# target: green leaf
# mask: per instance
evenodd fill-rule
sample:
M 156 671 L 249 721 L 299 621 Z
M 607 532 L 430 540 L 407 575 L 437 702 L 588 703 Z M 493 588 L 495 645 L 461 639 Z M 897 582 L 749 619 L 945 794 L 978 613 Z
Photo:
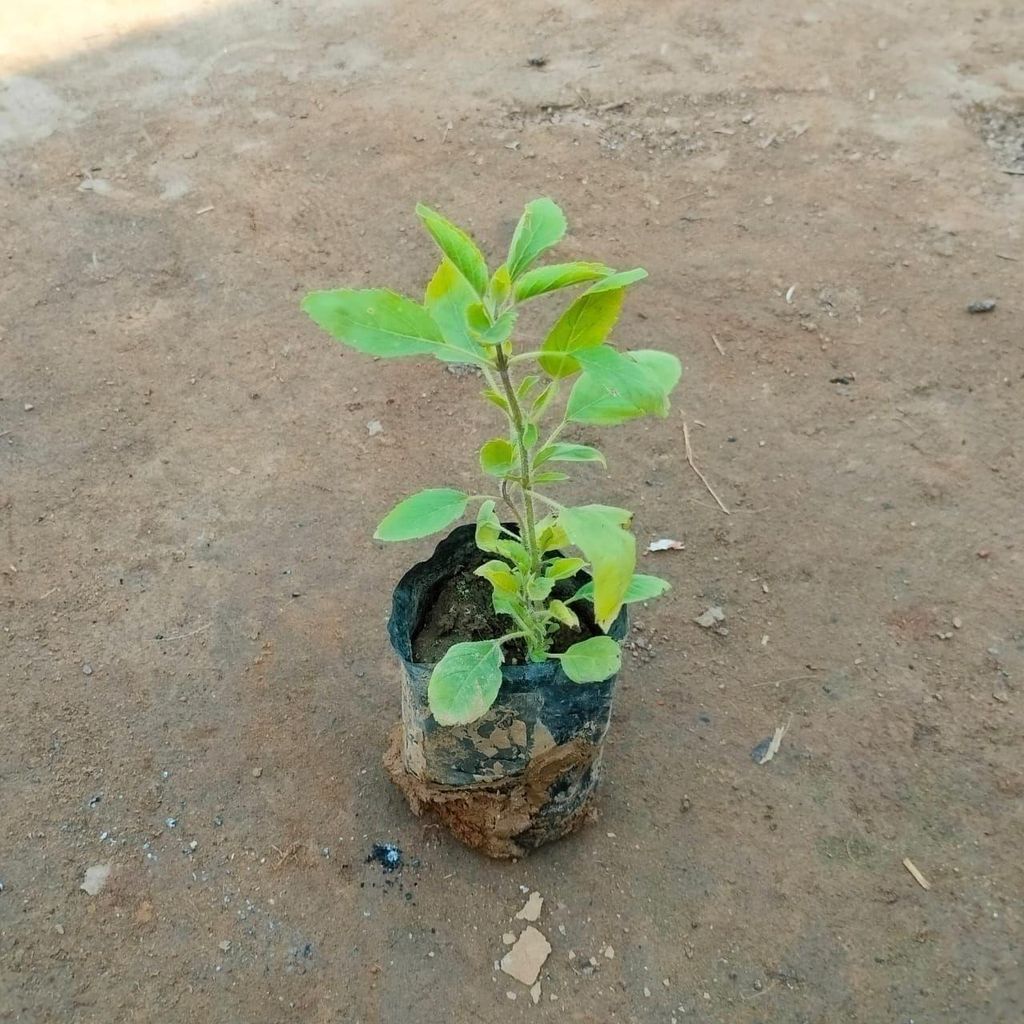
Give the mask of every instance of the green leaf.
M 496 552 L 501 536 L 500 522 L 495 512 L 495 502 L 489 499 L 483 501 L 478 512 L 475 533 L 475 544 L 481 550 L 487 552 Z
M 474 574 L 488 580 L 495 589 L 511 595 L 518 594 L 519 587 L 518 580 L 508 565 L 502 561 L 495 559 L 487 562 L 474 570 Z
M 537 454 L 533 463 L 538 466 L 549 461 L 584 462 L 596 461 L 606 466 L 605 456 L 597 449 L 588 445 L 560 442 L 542 448 Z
M 484 472 L 494 477 L 506 477 L 514 470 L 515 450 L 508 440 L 501 438 L 495 438 L 486 442 L 480 450 L 480 465 Z
M 510 338 L 519 314 L 514 310 L 507 310 L 488 327 L 477 335 L 479 341 L 482 345 L 495 346 L 502 344 Z
M 537 424 L 530 422 L 525 425 L 524 432 L 524 442 L 527 448 L 531 448 L 536 445 L 539 434 Z
M 425 354 L 435 355 L 447 348 L 447 344 L 438 326 L 427 311 L 413 300 L 386 289 L 361 290 L 337 289 L 308 293 L 303 300 L 302 308 L 314 321 L 334 337 L 365 353 L 383 357 L 396 357 Z
M 487 296 L 494 308 L 500 308 L 511 293 L 512 287 L 511 279 L 507 265 L 503 264 L 495 272 L 489 284 Z
M 594 602 L 595 617 L 602 630 L 608 630 L 618 614 L 634 570 L 636 557 L 634 537 L 625 528 L 631 520 L 631 513 L 620 508 L 598 505 L 588 505 L 560 510 L 557 520 L 573 545 L 579 548 L 592 567 L 592 574 L 595 587 Z
M 506 398 L 501 394 L 493 389 L 488 388 L 484 390 L 483 394 L 486 399 L 501 409 L 509 415 L 511 415 L 511 409 Z
M 529 614 L 524 603 L 517 597 L 513 597 L 502 591 L 492 590 L 492 606 L 496 613 L 511 616 L 518 624 L 526 620 Z
M 528 375 L 522 379 L 516 390 L 516 397 L 522 402 L 532 389 L 541 379 L 535 375 Z
M 561 557 L 555 559 L 549 564 L 545 570 L 545 575 L 554 580 L 559 580 L 573 576 L 583 568 L 586 563 L 583 559 L 572 557 Z
M 612 329 L 619 315 L 625 294 L 623 288 L 594 294 L 586 293 L 574 301 L 556 322 L 541 347 L 539 362 L 543 370 L 551 376 L 557 378 L 573 375 L 580 369 L 580 364 L 569 354 L 602 344 Z
M 554 599 L 547 606 L 547 610 L 559 621 L 573 628 L 578 628 L 579 624 L 579 619 L 575 612 L 560 600 Z
M 477 338 L 482 333 L 490 329 L 492 325 L 492 320 L 483 303 L 479 301 L 475 301 L 466 306 L 466 318 L 468 326 Z
M 447 352 L 441 350 L 434 353 L 437 357 L 449 362 L 461 362 L 487 365 L 487 354 L 474 337 L 467 322 L 467 308 L 477 301 L 475 293 L 449 260 L 443 259 L 427 287 L 425 295 L 425 304 L 430 315 L 440 329 L 441 333 L 451 350 Z
M 663 417 L 667 415 L 669 404 L 663 384 L 652 371 L 630 356 L 606 345 L 580 352 L 578 358 L 586 374 L 603 387 L 619 396 L 644 413 L 654 414 Z
M 624 288 L 648 276 L 647 271 L 641 268 L 636 268 L 630 270 L 611 273 L 600 280 L 589 288 L 586 294 L 594 294 L 608 290 Z
M 462 516 L 470 499 L 464 492 L 448 488 L 424 490 L 405 499 L 392 509 L 376 529 L 373 538 L 384 541 L 397 541 L 420 538 L 438 532 Z
M 568 545 L 569 539 L 563 528 L 559 525 L 554 515 L 548 515 L 535 524 L 535 529 L 539 547 L 542 553 L 553 550 L 559 550 Z
M 550 404 L 553 399 L 557 396 L 558 390 L 558 383 L 552 379 L 545 387 L 535 398 L 529 413 L 529 419 L 535 422 L 539 421 Z
M 549 198 L 540 198 L 527 203 L 513 236 L 507 263 L 512 280 L 517 279 L 541 253 L 561 240 L 566 232 L 566 222 L 563 211 Z
M 538 484 L 564 482 L 570 478 L 567 473 L 556 471 L 548 471 L 536 474 L 533 478 L 533 483 Z
M 550 594 L 554 586 L 555 581 L 547 577 L 540 577 L 530 580 L 527 586 L 527 595 L 531 601 L 545 601 Z
M 470 285 L 479 297 L 484 298 L 488 285 L 488 272 L 484 257 L 475 243 L 466 232 L 456 226 L 434 211 L 422 204 L 418 204 L 415 211 L 441 250 Z
M 600 263 L 592 262 L 574 262 L 539 267 L 524 273 L 515 283 L 515 300 L 522 302 L 534 297 L 577 284 L 598 279 L 613 273 L 612 269 Z
M 549 654 L 549 657 L 559 658 L 563 670 L 570 680 L 577 683 L 602 682 L 617 673 L 621 665 L 621 653 L 618 643 L 609 636 L 596 636 L 575 644 L 562 654 Z
M 497 553 L 513 562 L 520 572 L 524 574 L 530 571 L 531 560 L 529 553 L 523 544 L 517 541 L 509 539 L 501 539 L 496 546 Z
M 664 580 L 653 575 L 633 574 L 623 598 L 623 604 L 647 601 L 659 597 L 671 588 L 671 584 Z M 593 600 L 594 585 L 592 580 L 580 587 L 572 600 L 583 599 Z
M 677 358 L 667 353 L 647 350 L 616 354 L 621 358 L 602 363 L 603 355 L 592 361 L 583 375 L 575 382 L 566 407 L 566 416 L 570 421 L 599 425 L 614 425 L 645 415 L 651 411 L 658 415 L 665 415 L 669 407 L 668 396 L 678 381 L 682 369 Z M 590 359 L 589 351 L 583 358 Z
M 428 685 L 428 703 L 435 720 L 442 726 L 467 724 L 480 718 L 494 703 L 501 685 L 502 650 L 499 640 L 458 643 L 452 646 L 433 670 Z

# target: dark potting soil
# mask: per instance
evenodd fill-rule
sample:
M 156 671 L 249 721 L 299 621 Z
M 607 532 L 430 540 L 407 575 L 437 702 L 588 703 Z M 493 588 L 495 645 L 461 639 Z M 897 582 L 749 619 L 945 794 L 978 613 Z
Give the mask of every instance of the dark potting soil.
M 511 617 L 494 612 L 492 604 L 492 587 L 488 581 L 473 574 L 472 567 L 466 567 L 442 584 L 433 598 L 413 639 L 414 660 L 422 665 L 438 662 L 451 646 L 459 642 L 493 639 L 514 630 L 515 626 Z M 551 650 L 556 653 L 562 653 L 575 643 L 602 634 L 592 617 L 590 604 L 581 603 L 572 606 L 581 620 L 577 630 L 563 625 L 554 635 Z M 503 645 L 505 664 L 524 664 L 527 659 L 526 647 L 521 638 Z M 580 584 L 580 580 L 570 579 L 556 583 L 552 596 L 564 600 L 573 596 Z

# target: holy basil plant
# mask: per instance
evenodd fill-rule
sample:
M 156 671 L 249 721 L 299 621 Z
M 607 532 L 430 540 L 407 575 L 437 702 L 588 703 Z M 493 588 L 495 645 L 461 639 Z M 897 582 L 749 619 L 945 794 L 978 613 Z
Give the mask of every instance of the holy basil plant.
M 422 204 L 416 212 L 443 255 L 421 303 L 386 289 L 316 291 L 305 296 L 302 308 L 335 339 L 377 357 L 427 356 L 477 367 L 486 385 L 482 396 L 504 415 L 506 430 L 482 444 L 478 459 L 496 494 L 471 494 L 449 487 L 424 490 L 400 502 L 381 522 L 374 537 L 386 541 L 410 540 L 439 532 L 476 508 L 476 545 L 491 557 L 475 571 L 492 585 L 494 610 L 509 619 L 509 631 L 490 640 L 454 644 L 431 672 L 428 703 L 438 724 L 453 725 L 475 721 L 494 703 L 500 686 L 504 644 L 516 638 L 523 639 L 530 661 L 559 660 L 567 678 L 580 685 L 605 680 L 620 668 L 620 646 L 607 634 L 581 640 L 559 654 L 551 650 L 552 636 L 563 626 L 579 629 L 578 605 L 590 603 L 599 628 L 607 632 L 624 603 L 649 600 L 669 589 L 666 580 L 635 573 L 636 552 L 629 510 L 600 504 L 565 506 L 542 491 L 569 478 L 557 465 L 606 462 L 598 448 L 559 439 L 570 424 L 607 427 L 648 415 L 664 417 L 682 369 L 676 356 L 653 350 L 626 351 L 607 343 L 629 287 L 646 276 L 644 269 L 617 271 L 596 261 L 537 265 L 538 258 L 563 238 L 567 224 L 561 209 L 547 197 L 528 202 L 513 236 L 506 259 L 492 272 L 471 236 Z M 586 286 L 553 323 L 542 343 L 519 345 L 513 340 L 520 306 L 550 293 L 578 286 Z M 571 597 L 552 597 L 557 583 L 583 572 L 590 577 Z M 498 516 L 508 511 L 517 525 L 509 530 Z

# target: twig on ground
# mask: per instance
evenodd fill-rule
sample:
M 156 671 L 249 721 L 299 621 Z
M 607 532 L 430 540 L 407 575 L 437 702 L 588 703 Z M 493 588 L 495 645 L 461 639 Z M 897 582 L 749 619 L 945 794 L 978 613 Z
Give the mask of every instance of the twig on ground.
M 1002 173 L 1011 175 L 1024 176 L 1024 169 L 1006 168 L 1002 168 Z
M 912 861 L 908 858 L 904 858 L 902 862 L 904 866 L 924 890 L 929 890 L 931 885 Z
M 711 333 L 711 338 L 716 348 L 721 355 L 725 356 L 726 353 L 717 336 L 713 333 Z
M 154 638 L 153 642 L 162 642 L 179 640 L 193 636 L 211 627 L 212 623 L 207 623 L 189 632 L 177 635 L 167 636 L 162 636 Z
M 1004 260 L 1016 262 L 1020 261 L 1018 257 L 1017 257 L 1002 253 L 995 253 L 996 257 Z
M 726 507 L 701 472 L 696 466 L 693 459 L 693 455 L 689 437 L 688 424 L 684 420 L 683 427 L 686 459 L 691 468 L 702 482 L 710 495 L 714 498 L 720 509 L 727 515 L 731 515 L 730 511 Z
M 806 674 L 786 678 L 778 680 L 752 684 L 753 687 L 778 686 L 789 683 L 801 681 L 816 680 L 821 677 L 817 675 Z
M 279 858 L 272 870 L 277 871 L 289 860 L 295 856 L 306 844 L 299 841 L 294 841 L 283 851 L 271 843 L 273 849 L 279 853 Z

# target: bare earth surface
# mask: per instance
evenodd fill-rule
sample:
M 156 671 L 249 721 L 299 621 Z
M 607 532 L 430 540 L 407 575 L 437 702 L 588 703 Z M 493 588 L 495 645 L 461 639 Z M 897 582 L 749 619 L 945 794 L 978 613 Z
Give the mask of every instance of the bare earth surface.
M 62 4 L 49 0 L 0 14 L 0 608 L 0 1020 L 24 1022 L 699 1022 L 703 1024 L 999 1024 L 1024 1020 L 1024 565 L 1022 285 L 1024 281 L 1024 8 L 1007 0 L 736 2 L 198 2 Z M 562 254 L 649 268 L 616 330 L 620 342 L 675 351 L 687 369 L 672 416 L 600 434 L 611 468 L 587 473 L 569 496 L 636 508 L 639 539 L 678 538 L 687 546 L 642 560 L 675 584 L 668 598 L 641 610 L 608 744 L 599 822 L 517 865 L 485 862 L 410 813 L 379 767 L 386 731 L 399 715 L 397 677 L 383 631 L 393 583 L 430 543 L 380 547 L 370 533 L 394 500 L 424 485 L 475 486 L 474 449 L 495 427 L 475 380 L 417 360 L 377 363 L 332 344 L 297 311 L 303 290 L 345 283 L 420 291 L 436 259 L 411 210 L 421 198 L 469 225 L 496 255 L 526 200 L 545 193 L 565 206 L 572 232 Z M 552 945 L 535 1006 L 526 987 L 494 969 L 526 887 L 546 897 L 537 927 Z M 390 875 L 364 859 L 377 839 L 401 845 L 406 867 Z M 700 466 L 732 514 L 724 516 L 684 461 L 684 420 Z M 779 754 L 759 766 L 750 751 L 788 722 Z M 710 604 L 724 608 L 726 635 L 693 623 Z M 111 865 L 97 896 L 79 890 L 88 867 Z M 967 303 L 988 297 L 996 310 L 971 316 Z M 908 856 L 931 886 L 922 889 L 902 863 Z

